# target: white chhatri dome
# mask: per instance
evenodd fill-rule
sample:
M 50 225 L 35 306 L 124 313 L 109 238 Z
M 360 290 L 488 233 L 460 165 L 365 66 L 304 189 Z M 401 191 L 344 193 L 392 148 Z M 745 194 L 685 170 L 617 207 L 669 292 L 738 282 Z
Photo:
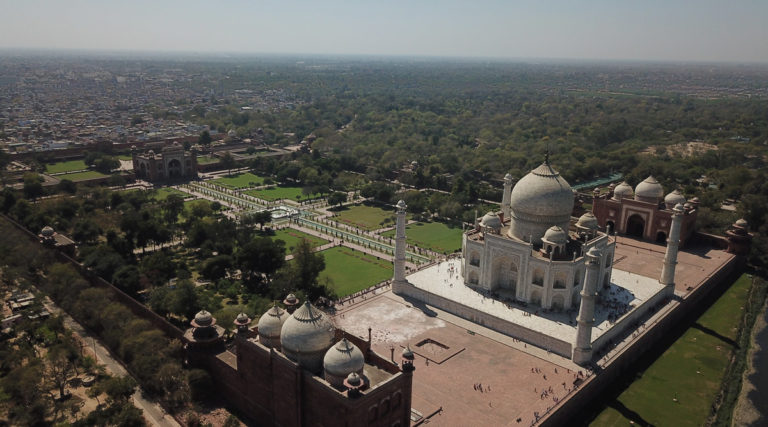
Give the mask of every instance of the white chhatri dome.
M 341 386 L 345 378 L 352 372 L 362 375 L 365 362 L 363 354 L 360 349 L 343 337 L 339 342 L 328 350 L 325 354 L 323 361 L 323 366 L 326 380 L 333 385 Z
M 555 245 L 563 245 L 567 243 L 567 234 L 561 227 L 557 226 L 553 226 L 546 231 L 542 240 Z
M 662 185 L 652 176 L 650 176 L 635 187 L 635 200 L 653 203 L 658 203 L 664 195 L 664 191 Z
M 260 342 L 266 346 L 275 348 L 280 346 L 280 338 L 282 327 L 289 316 L 281 307 L 274 306 L 261 316 L 258 322 L 258 331 Z
M 675 189 L 670 193 L 665 196 L 664 200 L 666 209 L 672 209 L 678 204 L 685 204 L 687 201 L 684 195 L 677 189 Z
M 581 216 L 575 225 L 579 228 L 591 230 L 596 230 L 599 228 L 598 221 L 594 214 L 591 212 L 587 212 Z
M 553 225 L 557 225 L 564 229 L 568 228 L 574 201 L 574 195 L 571 186 L 546 161 L 517 182 L 511 193 L 510 203 L 511 211 L 511 219 L 509 235 L 523 241 L 531 240 L 534 244 L 539 243 L 545 231 Z
M 498 215 L 491 212 L 489 212 L 483 216 L 480 222 L 481 227 L 488 228 L 498 231 L 501 227 L 501 221 Z
M 620 200 L 623 198 L 633 198 L 633 191 L 631 186 L 625 181 L 614 188 L 612 200 Z
M 322 369 L 322 365 L 324 354 L 333 344 L 335 336 L 335 328 L 327 315 L 312 305 L 307 301 L 290 316 L 282 326 L 280 340 L 283 353 L 290 359 L 298 363 L 303 367 L 315 373 L 319 373 Z

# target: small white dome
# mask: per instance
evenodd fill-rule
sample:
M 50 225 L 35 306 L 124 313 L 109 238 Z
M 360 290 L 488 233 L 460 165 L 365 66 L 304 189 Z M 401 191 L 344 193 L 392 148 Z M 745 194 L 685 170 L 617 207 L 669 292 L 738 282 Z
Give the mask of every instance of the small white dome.
M 745 219 L 741 218 L 742 219 L 739 219 L 733 224 L 741 228 L 748 229 L 749 226 L 747 221 Z
M 592 212 L 587 212 L 581 216 L 578 220 L 576 225 L 582 229 L 595 230 L 599 229 L 598 220 Z
M 559 245 L 563 245 L 567 243 L 567 234 L 561 227 L 557 226 L 552 226 L 546 231 L 542 240 L 548 243 Z
M 312 372 L 319 373 L 322 369 L 322 365 L 324 354 L 333 344 L 335 336 L 335 328 L 327 315 L 312 305 L 307 301 L 286 320 L 281 329 L 280 340 L 283 353 L 289 358 Z
M 588 256 L 595 258 L 600 258 L 602 255 L 601 251 L 596 247 L 592 247 L 587 253 Z
M 634 194 L 631 186 L 625 181 L 614 188 L 612 200 L 620 200 L 623 198 L 632 198 Z
M 489 212 L 483 216 L 480 222 L 481 227 L 490 228 L 498 231 L 501 227 L 501 221 L 498 215 L 492 212 Z
M 365 362 L 363 354 L 360 349 L 343 337 L 339 342 L 328 350 L 325 354 L 323 361 L 323 367 L 326 379 L 333 385 L 341 385 L 346 377 L 351 373 L 355 373 L 362 374 Z
M 651 203 L 658 203 L 661 198 L 664 197 L 664 191 L 662 185 L 652 176 L 650 176 L 635 187 L 635 200 Z
M 41 232 L 42 236 L 46 237 L 50 237 L 54 235 L 54 230 L 53 228 L 49 226 L 46 226 L 42 228 Z
M 281 307 L 273 306 L 261 316 L 258 322 L 258 332 L 261 342 L 268 347 L 276 347 L 279 341 L 283 325 L 289 316 Z
M 666 209 L 672 209 L 678 204 L 686 204 L 686 198 L 677 188 L 670 193 L 665 196 L 664 200 Z
M 210 312 L 202 310 L 196 314 L 194 318 L 194 322 L 197 327 L 205 327 L 213 325 L 213 318 Z

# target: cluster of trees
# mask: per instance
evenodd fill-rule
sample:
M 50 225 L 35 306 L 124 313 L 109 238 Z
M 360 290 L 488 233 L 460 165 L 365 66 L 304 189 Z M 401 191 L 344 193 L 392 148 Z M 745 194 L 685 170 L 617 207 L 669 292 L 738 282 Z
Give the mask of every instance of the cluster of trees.
M 16 326 L 16 338 L 3 340 L 0 345 L 0 411 L 7 416 L 6 420 L 14 425 L 45 425 L 63 422 L 70 417 L 78 419 L 73 425 L 92 425 L 97 424 L 110 425 L 145 426 L 142 414 L 129 400 L 137 384 L 130 378 L 108 377 L 93 358 L 83 355 L 81 345 L 65 327 L 61 317 L 54 316 L 44 320 L 34 320 L 26 319 Z M 68 386 L 72 376 L 85 374 L 95 375 L 98 381 L 88 391 L 89 396 L 97 399 L 104 394 L 107 399 L 100 407 L 88 414 L 79 414 L 83 400 L 70 394 Z M 4 284 L 25 282 L 17 269 L 24 266 L 12 264 L 3 269 Z M 61 270 L 54 266 L 47 275 L 55 274 Z M 8 249 L 9 245 L 4 245 L 2 249 Z

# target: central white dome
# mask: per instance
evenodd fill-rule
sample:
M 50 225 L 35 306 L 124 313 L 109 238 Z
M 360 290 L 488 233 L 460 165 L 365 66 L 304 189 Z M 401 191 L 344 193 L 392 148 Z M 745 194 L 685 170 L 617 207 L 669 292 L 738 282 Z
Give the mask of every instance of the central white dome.
M 533 244 L 539 244 L 546 230 L 553 226 L 558 226 L 567 231 L 574 202 L 574 195 L 571 187 L 549 163 L 545 162 L 518 181 L 512 190 L 510 199 L 511 219 L 509 236 L 525 241 L 531 240 Z
M 325 353 L 333 344 L 335 336 L 335 328 L 328 316 L 307 301 L 286 320 L 282 327 L 280 336 L 282 351 L 287 357 L 314 373 L 319 373 L 322 369 L 322 364 Z

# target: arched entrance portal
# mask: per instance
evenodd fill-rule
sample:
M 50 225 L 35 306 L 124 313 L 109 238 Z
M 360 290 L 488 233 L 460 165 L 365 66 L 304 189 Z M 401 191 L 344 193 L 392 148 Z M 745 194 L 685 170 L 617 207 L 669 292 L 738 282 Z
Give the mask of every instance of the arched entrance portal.
M 666 233 L 662 231 L 659 231 L 657 234 L 656 238 L 656 242 L 662 244 L 666 243 Z
M 632 236 L 642 238 L 644 234 L 645 222 L 642 217 L 638 214 L 633 214 L 627 219 L 626 233 L 628 236 Z
M 169 178 L 173 178 L 182 176 L 181 175 L 181 164 L 178 159 L 173 159 L 168 162 L 167 169 Z
M 145 164 L 144 163 L 140 163 L 139 174 L 139 178 L 146 178 L 147 176 L 147 169 Z

